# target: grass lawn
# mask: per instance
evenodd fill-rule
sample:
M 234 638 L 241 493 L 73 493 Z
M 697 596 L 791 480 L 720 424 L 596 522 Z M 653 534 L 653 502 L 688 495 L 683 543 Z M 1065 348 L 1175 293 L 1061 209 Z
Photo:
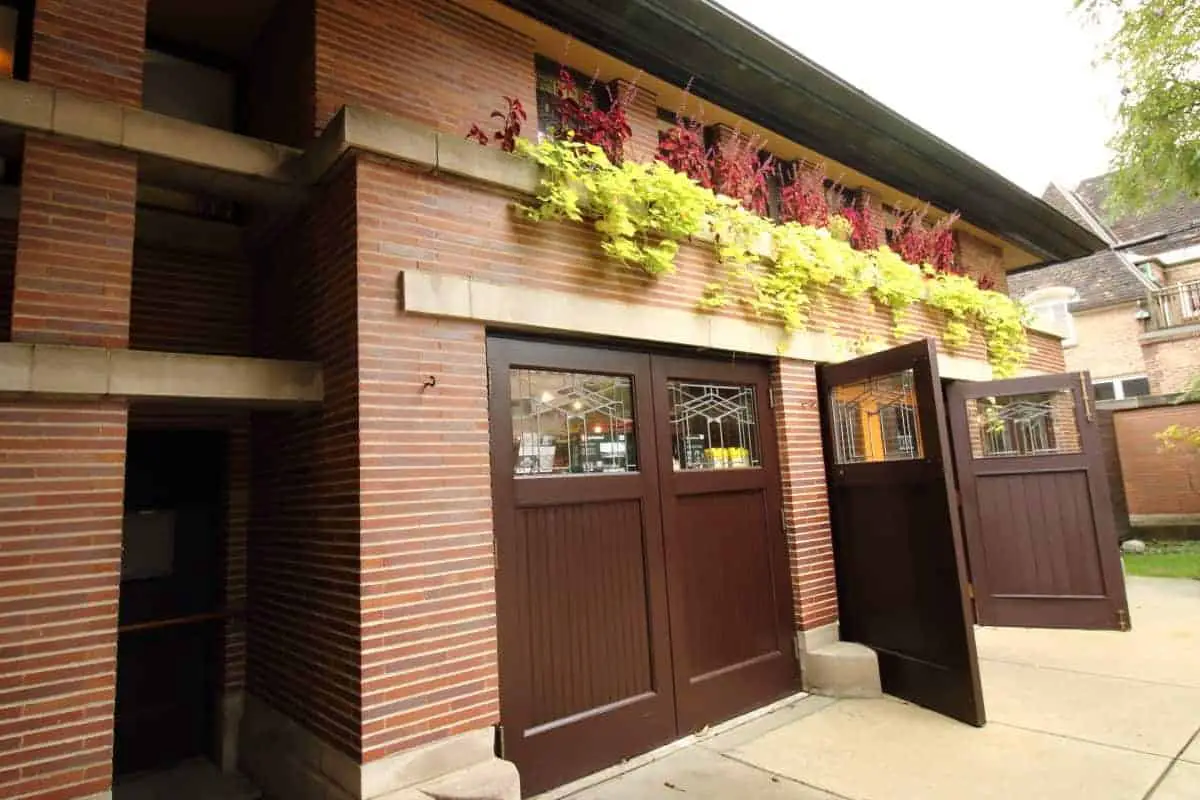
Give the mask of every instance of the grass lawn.
M 1147 542 L 1147 551 L 1143 554 L 1124 554 L 1123 559 L 1127 573 L 1131 575 L 1154 577 L 1192 578 L 1200 580 L 1200 541 L 1188 541 L 1184 542 Z

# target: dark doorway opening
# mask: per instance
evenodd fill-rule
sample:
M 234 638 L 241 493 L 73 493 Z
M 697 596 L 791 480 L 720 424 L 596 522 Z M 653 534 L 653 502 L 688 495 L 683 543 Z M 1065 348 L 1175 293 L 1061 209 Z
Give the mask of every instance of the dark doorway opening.
M 221 675 L 222 587 L 222 542 L 224 527 L 227 437 L 218 431 L 134 430 L 128 435 L 119 620 L 114 755 L 114 775 L 118 780 L 135 773 L 166 768 L 194 757 L 215 758 L 216 699 Z

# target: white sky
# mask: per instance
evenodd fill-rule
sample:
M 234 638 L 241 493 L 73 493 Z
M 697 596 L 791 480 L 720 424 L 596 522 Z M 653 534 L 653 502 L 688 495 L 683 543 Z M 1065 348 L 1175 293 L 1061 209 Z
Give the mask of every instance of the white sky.
M 1113 130 L 1120 85 L 1110 66 L 1094 66 L 1103 34 L 1074 11 L 1070 0 L 720 0 L 721 4 L 865 92 L 1038 196 L 1051 179 L 1073 187 L 1080 179 L 1106 172 L 1110 154 L 1105 144 Z

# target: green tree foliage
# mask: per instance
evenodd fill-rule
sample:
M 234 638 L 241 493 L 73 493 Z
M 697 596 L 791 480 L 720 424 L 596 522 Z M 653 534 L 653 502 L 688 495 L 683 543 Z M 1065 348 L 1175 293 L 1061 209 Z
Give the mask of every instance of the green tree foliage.
M 1117 67 L 1124 85 L 1118 114 L 1119 130 L 1109 143 L 1114 152 L 1114 176 L 1108 210 L 1113 213 L 1127 212 L 1171 201 L 1181 192 L 1192 198 L 1200 197 L 1200 0 L 1075 0 L 1075 4 L 1095 22 L 1116 14 L 1117 29 L 1104 48 L 1103 57 Z

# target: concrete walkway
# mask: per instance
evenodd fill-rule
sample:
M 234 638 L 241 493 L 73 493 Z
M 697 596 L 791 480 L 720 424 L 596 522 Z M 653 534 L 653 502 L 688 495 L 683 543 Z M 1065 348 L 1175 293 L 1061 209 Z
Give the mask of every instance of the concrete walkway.
M 894 699 L 832 701 L 810 696 L 738 727 L 661 754 L 643 766 L 583 788 L 578 785 L 552 795 L 577 800 L 685 800 L 689 798 L 763 800 L 951 800 L 1200 800 L 1200 581 L 1129 578 L 1132 633 L 1002 629 L 977 629 L 989 725 L 978 730 Z

